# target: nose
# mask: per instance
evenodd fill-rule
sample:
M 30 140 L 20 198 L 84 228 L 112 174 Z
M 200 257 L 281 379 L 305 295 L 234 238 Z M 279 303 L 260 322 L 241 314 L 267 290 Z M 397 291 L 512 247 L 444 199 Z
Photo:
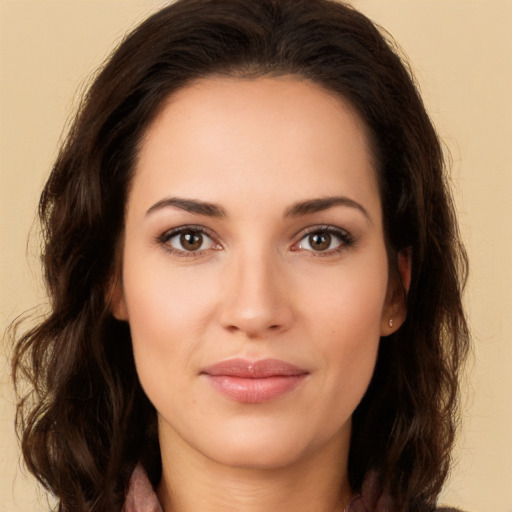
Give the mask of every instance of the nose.
M 220 320 L 223 327 L 232 332 L 243 333 L 246 337 L 255 339 L 262 338 L 288 330 L 292 324 L 294 315 L 291 300 L 291 291 L 287 283 L 286 274 L 277 262 L 266 255 L 258 254 L 253 254 L 249 256 L 241 256 L 230 262 L 224 285 L 223 302 L 220 315 Z

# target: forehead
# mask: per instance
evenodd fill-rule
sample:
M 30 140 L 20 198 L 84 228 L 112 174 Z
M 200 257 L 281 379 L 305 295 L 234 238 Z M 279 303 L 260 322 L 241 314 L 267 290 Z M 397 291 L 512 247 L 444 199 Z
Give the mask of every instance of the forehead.
M 304 196 L 331 196 L 335 187 L 337 193 L 352 195 L 355 200 L 379 200 L 377 183 L 365 125 L 351 105 L 340 97 L 309 81 L 292 76 L 277 78 L 238 79 L 215 77 L 196 82 L 172 94 L 165 102 L 142 140 L 132 192 L 142 191 L 156 201 L 163 193 L 216 201 L 229 201 L 233 194 L 252 202 L 261 197 L 271 198 L 278 196 L 281 201 L 293 202 Z

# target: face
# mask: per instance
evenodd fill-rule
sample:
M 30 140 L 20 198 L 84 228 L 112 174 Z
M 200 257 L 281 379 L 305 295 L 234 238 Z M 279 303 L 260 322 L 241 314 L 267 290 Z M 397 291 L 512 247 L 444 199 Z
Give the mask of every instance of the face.
M 122 278 L 114 300 L 114 315 L 129 322 L 137 370 L 142 386 L 157 410 L 162 451 L 204 457 L 226 465 L 245 467 L 281 467 L 325 453 L 347 454 L 353 413 L 364 394 L 373 373 L 380 338 L 395 330 L 403 319 L 402 305 L 396 303 L 389 279 L 379 192 L 363 123 L 347 103 L 310 82 L 289 77 L 248 80 L 210 78 L 172 94 L 148 130 L 142 144 L 127 207 L 122 264 Z

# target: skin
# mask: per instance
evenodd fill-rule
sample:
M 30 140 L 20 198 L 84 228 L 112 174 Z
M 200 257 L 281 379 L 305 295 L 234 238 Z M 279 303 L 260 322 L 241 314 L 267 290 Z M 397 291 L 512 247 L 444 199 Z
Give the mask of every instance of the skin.
M 380 339 L 399 328 L 406 313 L 397 282 L 390 279 L 382 223 L 381 203 L 364 125 L 348 103 L 308 81 L 288 76 L 256 79 L 208 78 L 178 91 L 167 100 L 143 140 L 126 211 L 121 277 L 114 294 L 114 315 L 130 324 L 137 370 L 142 386 L 157 410 L 164 472 L 158 493 L 165 511 L 342 511 L 352 496 L 347 475 L 352 413 L 364 395 L 373 372 Z M 296 389 L 265 403 L 251 404 L 231 400 L 214 388 L 201 372 L 207 366 L 236 357 L 252 360 L 272 358 L 290 362 L 308 372 Z M 183 238 L 168 231 L 190 225 L 206 230 L 196 251 L 182 245 Z M 319 236 L 327 236 L 327 249 L 314 245 Z M 407 279 L 407 263 L 400 257 L 402 277 Z M 325 225 L 342 233 L 325 233 Z M 197 206 L 199 201 L 215 207 Z

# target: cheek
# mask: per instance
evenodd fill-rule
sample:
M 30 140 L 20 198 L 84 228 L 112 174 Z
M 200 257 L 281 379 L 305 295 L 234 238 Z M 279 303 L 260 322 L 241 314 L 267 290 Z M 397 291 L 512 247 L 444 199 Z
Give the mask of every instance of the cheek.
M 328 276 L 324 275 L 321 287 L 314 275 L 304 279 L 302 286 L 301 316 L 305 318 L 304 327 L 309 339 L 315 340 L 316 348 L 321 359 L 318 363 L 329 370 L 323 373 L 325 390 L 330 390 L 333 401 L 328 407 L 338 403 L 341 393 L 349 408 L 355 408 L 364 394 L 373 374 L 380 339 L 382 316 L 387 294 L 387 273 L 386 260 L 382 259 L 383 263 L 379 265 L 380 259 L 373 266 L 352 266 L 346 269 L 334 269 Z M 311 290 L 316 281 L 315 294 L 305 292 Z
M 340 338 L 350 345 L 354 344 L 359 345 L 366 340 L 379 339 L 382 316 L 386 304 L 387 288 L 387 261 L 384 255 L 380 257 L 374 257 L 370 261 L 364 260 L 334 266 L 327 270 L 323 268 L 315 272 L 296 272 L 295 279 L 300 282 L 298 294 L 302 298 L 297 303 L 302 316 L 308 318 L 311 325 L 324 330 L 329 338 Z
M 367 297 L 356 297 L 352 295 L 345 301 L 338 301 L 335 307 L 325 305 L 324 309 L 318 314 L 317 332 L 315 336 L 326 366 L 330 370 L 324 374 L 330 379 L 329 385 L 342 389 L 344 393 L 353 393 L 357 396 L 364 392 L 373 373 L 378 348 L 380 341 L 380 328 L 381 304 L 378 300 L 372 304 Z
M 200 332 L 208 322 L 212 301 L 211 291 L 213 287 L 207 273 L 189 273 L 186 268 L 181 271 L 171 272 L 165 261 L 153 261 L 144 266 L 136 265 L 137 259 L 128 257 L 125 261 L 123 276 L 124 294 L 127 307 L 135 360 L 140 381 L 149 396 L 157 398 L 161 389 L 176 389 L 183 380 L 175 377 L 194 371 L 193 357 L 201 336 Z
M 164 254 L 139 254 L 129 248 L 125 252 L 125 257 L 123 272 L 123 287 L 132 334 L 143 332 L 147 341 L 164 339 L 169 340 L 176 334 L 181 338 L 201 325 L 208 306 L 212 301 L 213 277 L 212 271 L 206 268 L 191 267 L 186 265 L 180 268 L 170 264 Z
M 319 316 L 323 329 L 319 329 L 316 335 L 317 349 L 320 354 L 319 365 L 324 371 L 318 372 L 320 395 L 325 398 L 313 402 L 312 417 L 321 419 L 328 434 L 335 434 L 341 425 L 345 425 L 363 398 L 373 376 L 380 340 L 379 317 L 379 304 L 369 305 L 367 301 L 357 301 L 353 298 L 343 306 L 338 303 L 341 308 L 323 309 L 323 316 Z M 373 307 L 373 319 L 362 311 L 368 312 Z M 321 429 L 321 424 L 317 428 Z

